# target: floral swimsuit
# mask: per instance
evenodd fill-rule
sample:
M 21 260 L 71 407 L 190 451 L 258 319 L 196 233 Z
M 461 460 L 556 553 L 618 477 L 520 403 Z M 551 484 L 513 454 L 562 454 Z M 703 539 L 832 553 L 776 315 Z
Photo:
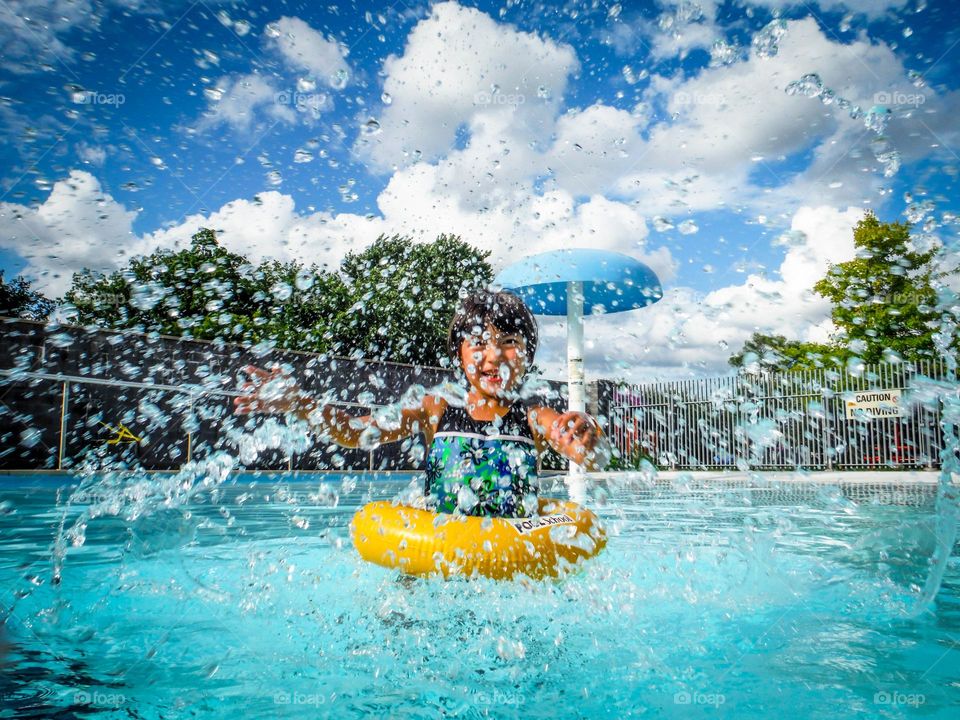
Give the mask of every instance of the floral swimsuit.
M 489 423 L 471 418 L 465 408 L 448 405 L 440 419 L 427 459 L 425 490 L 429 506 L 441 513 L 460 513 L 473 516 L 524 517 L 534 514 L 537 508 L 537 454 L 524 403 L 514 403 L 503 417 Z

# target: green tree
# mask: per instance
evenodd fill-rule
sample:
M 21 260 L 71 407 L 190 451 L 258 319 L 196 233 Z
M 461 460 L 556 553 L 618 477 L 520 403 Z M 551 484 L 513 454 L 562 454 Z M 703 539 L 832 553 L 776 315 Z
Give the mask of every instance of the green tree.
M 833 302 L 832 319 L 837 331 L 834 341 L 845 349 L 848 356 L 857 356 L 868 364 L 896 357 L 911 361 L 935 355 L 933 339 L 936 317 L 936 293 L 931 282 L 936 271 L 932 263 L 936 250 L 919 251 L 912 246 L 908 223 L 881 223 L 873 213 L 868 213 L 854 229 L 855 259 L 831 266 L 826 277 L 814 284 L 814 291 Z
M 54 302 L 37 291 L 31 289 L 29 282 L 20 275 L 8 283 L 4 279 L 4 272 L 0 269 L 0 316 L 38 320 L 45 320 L 55 306 Z
M 133 258 L 126 269 L 106 275 L 86 270 L 76 274 L 65 299 L 76 307 L 79 323 L 109 328 L 159 332 L 169 335 L 247 343 L 270 341 L 283 348 L 323 351 L 330 346 L 329 336 L 325 336 L 326 319 L 337 314 L 347 298 L 341 280 L 314 267 L 306 268 L 296 263 L 265 262 L 254 268 L 245 257 L 222 248 L 212 230 L 202 229 L 193 236 L 190 248 L 177 251 L 159 250 L 146 256 Z
M 346 255 L 338 274 L 298 264 L 267 260 L 254 267 L 247 259 L 220 246 L 213 230 L 203 229 L 193 236 L 191 246 L 180 251 L 158 250 L 149 255 L 133 258 L 125 269 L 106 275 L 86 270 L 76 274 L 65 299 L 76 307 L 79 323 L 114 329 L 130 329 L 179 336 L 252 344 L 266 341 L 283 348 L 422 364 L 439 364 L 444 357 L 447 325 L 457 305 L 461 288 L 488 284 L 494 277 L 485 253 L 452 236 L 442 235 L 430 243 L 415 243 L 405 236 L 381 237 L 363 251 Z
M 837 363 L 837 348 L 823 344 L 788 340 L 785 336 L 755 333 L 745 343 L 742 349 L 730 357 L 728 361 L 731 366 L 739 368 L 756 364 L 763 370 L 778 371 L 807 369 L 832 365 Z
M 414 243 L 411 238 L 399 236 L 380 236 L 371 246 L 360 252 L 348 254 L 340 266 L 350 298 L 348 306 L 337 318 L 332 329 L 345 351 L 365 357 L 419 364 L 438 365 L 445 361 L 448 324 L 459 303 L 461 289 L 486 285 L 493 280 L 493 271 L 487 260 L 489 253 L 472 247 L 457 236 L 442 234 L 430 243 Z
M 818 367 L 843 365 L 854 356 L 869 364 L 897 359 L 912 361 L 936 356 L 933 336 L 936 331 L 936 293 L 932 281 L 945 277 L 944 273 L 939 274 L 933 264 L 936 249 L 921 251 L 912 246 L 909 223 L 881 223 L 872 212 L 867 214 L 854 229 L 856 256 L 853 260 L 830 266 L 827 275 L 814 285 L 813 291 L 832 302 L 831 317 L 836 330 L 827 345 L 789 340 L 784 336 L 755 333 L 728 362 L 736 368 L 757 361 L 764 369 L 795 370 Z

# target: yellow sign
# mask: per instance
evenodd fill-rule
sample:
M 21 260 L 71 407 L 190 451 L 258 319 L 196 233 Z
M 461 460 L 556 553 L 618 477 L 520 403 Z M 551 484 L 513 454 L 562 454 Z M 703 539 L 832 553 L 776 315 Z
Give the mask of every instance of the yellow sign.
M 112 438 L 107 440 L 107 444 L 113 445 L 123 443 L 139 443 L 143 439 L 133 434 L 123 423 L 118 423 L 118 427 L 114 427 L 102 422 L 99 423 L 116 435 Z
M 850 419 L 861 418 L 870 419 L 902 417 L 902 389 L 871 389 L 863 391 L 847 393 L 844 397 L 846 409 L 846 417 Z

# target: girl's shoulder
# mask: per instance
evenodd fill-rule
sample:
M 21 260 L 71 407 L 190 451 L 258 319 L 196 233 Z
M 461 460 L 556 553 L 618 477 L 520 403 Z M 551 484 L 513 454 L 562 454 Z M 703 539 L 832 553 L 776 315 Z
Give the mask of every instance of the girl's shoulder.
M 436 395 L 426 394 L 423 400 L 422 407 L 427 420 L 434 429 L 436 428 L 447 407 L 447 403 L 445 399 Z

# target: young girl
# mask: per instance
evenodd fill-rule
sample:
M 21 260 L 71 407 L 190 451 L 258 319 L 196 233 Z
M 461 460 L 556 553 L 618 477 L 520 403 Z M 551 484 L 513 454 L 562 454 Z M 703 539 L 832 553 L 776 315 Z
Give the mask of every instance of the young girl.
M 537 402 L 520 400 L 517 390 L 537 347 L 538 335 L 535 319 L 521 299 L 511 293 L 482 291 L 469 294 L 454 317 L 448 333 L 447 349 L 455 365 L 461 367 L 468 385 L 465 406 L 459 407 L 436 395 L 426 395 L 419 407 L 402 410 L 399 428 L 380 428 L 372 416 L 353 417 L 331 405 L 322 405 L 281 375 L 279 367 L 269 371 L 247 366 L 251 379 L 240 388 L 251 393 L 235 399 L 236 413 L 293 413 L 346 448 L 358 448 L 362 433 L 372 426 L 379 431 L 378 442 L 394 442 L 422 432 L 427 449 L 425 493 L 428 505 L 439 512 L 522 518 L 537 512 L 537 460 L 549 447 L 588 470 L 603 469 L 610 456 L 610 446 L 595 420 L 585 413 L 571 411 L 560 413 Z

